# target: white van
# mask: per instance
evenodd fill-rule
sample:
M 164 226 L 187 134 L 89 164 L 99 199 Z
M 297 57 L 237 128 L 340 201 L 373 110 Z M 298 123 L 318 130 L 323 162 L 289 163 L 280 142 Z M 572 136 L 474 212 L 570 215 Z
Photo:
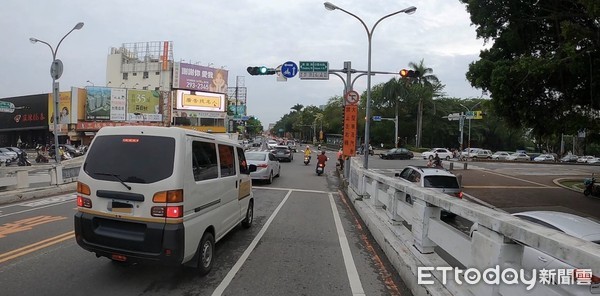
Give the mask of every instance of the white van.
M 253 199 L 250 172 L 255 171 L 257 166 L 247 164 L 243 150 L 237 142 L 205 133 L 173 127 L 123 126 L 119 127 L 104 127 L 96 135 L 88 151 L 78 178 L 77 191 L 77 212 L 75 216 L 75 232 L 77 243 L 85 249 L 117 262 L 157 261 L 169 264 L 184 264 L 198 267 L 202 275 L 208 273 L 212 267 L 215 243 L 240 223 L 247 228 L 251 226 L 253 218 Z

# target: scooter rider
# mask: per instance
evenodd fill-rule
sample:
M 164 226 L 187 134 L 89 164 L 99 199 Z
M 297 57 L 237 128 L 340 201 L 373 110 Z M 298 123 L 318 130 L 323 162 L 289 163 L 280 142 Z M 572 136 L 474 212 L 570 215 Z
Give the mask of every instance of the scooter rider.
M 322 151 L 320 155 L 317 158 L 317 166 L 319 166 L 319 164 L 322 164 L 324 168 L 325 166 L 325 164 L 328 159 L 326 155 L 325 156 L 325 151 Z
M 304 153 L 305 157 L 308 157 L 310 161 L 311 157 L 311 154 L 312 152 L 309 146 L 307 144 L 305 151 L 304 149 Z

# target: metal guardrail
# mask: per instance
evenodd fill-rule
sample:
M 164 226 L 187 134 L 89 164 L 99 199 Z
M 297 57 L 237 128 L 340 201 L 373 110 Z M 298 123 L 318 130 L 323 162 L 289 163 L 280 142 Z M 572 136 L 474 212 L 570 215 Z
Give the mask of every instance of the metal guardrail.
M 24 189 L 56 185 L 60 185 L 76 181 L 81 167 L 81 160 L 76 159 L 69 162 L 65 162 L 59 166 L 55 165 L 32 166 L 2 167 L 0 169 L 0 192 L 4 191 Z
M 363 220 L 369 220 L 368 225 L 378 242 L 392 262 L 399 258 L 395 267 L 415 295 L 426 293 L 432 295 L 523 295 L 527 291 L 524 284 L 510 285 L 506 284 L 492 285 L 467 285 L 455 282 L 452 270 L 448 274 L 448 282 L 442 286 L 441 274 L 432 273 L 437 284 L 426 286 L 417 284 L 418 267 L 457 266 L 476 268 L 482 271 L 492 267 L 521 269 L 524 245 L 532 247 L 573 266 L 581 268 L 591 268 L 594 275 L 600 274 L 600 246 L 565 234 L 558 231 L 531 223 L 502 212 L 414 185 L 401 182 L 394 178 L 363 169 L 360 160 L 352 157 L 348 178 L 347 194 L 354 202 L 356 207 L 371 214 Z M 457 229 L 439 218 L 441 209 L 478 224 L 478 230 L 471 236 Z M 538 285 L 527 295 L 555 295 L 565 293 L 555 285 Z M 386 237 L 377 234 L 386 232 L 393 234 Z M 371 229 L 377 224 L 382 226 L 378 229 Z M 455 260 L 447 261 L 447 254 Z M 406 202 L 412 198 L 413 203 Z

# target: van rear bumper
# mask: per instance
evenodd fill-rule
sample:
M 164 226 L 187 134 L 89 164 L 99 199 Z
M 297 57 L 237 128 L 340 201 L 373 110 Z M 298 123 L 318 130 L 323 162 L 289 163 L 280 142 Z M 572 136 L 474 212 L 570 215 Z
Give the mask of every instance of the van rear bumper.
M 184 255 L 184 224 L 173 224 L 144 222 L 98 216 L 89 213 L 77 212 L 74 218 L 74 226 L 76 241 L 82 248 L 94 253 L 98 256 L 110 258 L 114 255 L 121 255 L 127 257 L 127 262 L 138 262 L 147 261 L 158 262 L 168 265 L 181 265 Z

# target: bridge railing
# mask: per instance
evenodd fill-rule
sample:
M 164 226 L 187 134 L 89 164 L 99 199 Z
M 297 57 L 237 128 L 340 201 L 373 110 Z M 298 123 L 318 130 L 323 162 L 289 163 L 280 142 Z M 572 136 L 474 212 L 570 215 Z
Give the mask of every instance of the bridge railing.
M 81 161 L 77 161 L 58 165 L 34 166 L 0 167 L 0 191 L 16 190 L 65 184 L 66 183 L 75 182 L 77 179 L 81 165 Z
M 497 267 L 501 272 L 510 269 L 518 270 L 525 269 L 523 265 L 525 246 L 532 247 L 577 268 L 591 268 L 594 275 L 600 275 L 600 246 L 518 218 L 508 214 L 428 189 L 423 188 L 363 168 L 361 159 L 352 158 L 346 179 L 348 196 L 353 200 L 355 206 L 377 241 L 415 295 L 570 295 L 559 285 L 543 285 L 537 282 L 531 291 L 527 291 L 527 285 L 521 281 L 517 284 L 465 284 L 456 282 L 454 269 L 448 272 L 447 282 L 443 284 L 443 272 L 431 271 L 433 278 L 421 278 L 434 281 L 427 285 L 419 285 L 419 267 L 458 267 L 463 270 L 473 268 L 481 272 Z M 477 231 L 470 233 L 445 222 L 440 217 L 442 209 L 477 224 Z M 582 291 L 589 293 L 590 285 L 574 287 Z M 531 270 L 526 270 L 525 274 L 531 278 Z M 540 277 L 538 269 L 538 282 Z

